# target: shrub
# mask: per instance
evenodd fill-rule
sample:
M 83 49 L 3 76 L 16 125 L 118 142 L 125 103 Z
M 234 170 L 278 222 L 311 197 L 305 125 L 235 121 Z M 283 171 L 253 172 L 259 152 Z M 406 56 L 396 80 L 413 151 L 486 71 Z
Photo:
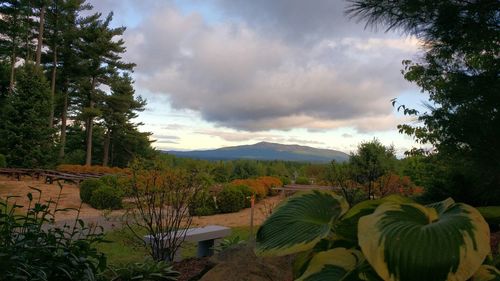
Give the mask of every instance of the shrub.
M 232 186 L 244 185 L 248 186 L 252 192 L 256 194 L 258 200 L 259 200 L 266 197 L 268 193 L 268 190 L 265 185 L 261 182 L 255 179 L 236 179 L 238 180 L 233 180 L 231 183 Z
M 214 199 L 210 193 L 206 190 L 202 190 L 196 194 L 193 199 L 190 205 L 189 206 L 189 214 L 192 216 L 207 216 L 212 215 L 217 213 L 217 210 L 216 205 Z
M 244 185 L 239 185 L 235 186 L 230 186 L 242 192 L 245 198 L 244 202 L 244 208 L 250 208 L 251 206 L 251 198 L 254 193 L 248 186 Z
M 0 154 L 0 168 L 5 168 L 7 165 L 6 161 L 6 157 L 2 154 Z
M 112 187 L 114 189 L 118 190 L 122 192 L 123 196 L 128 197 L 132 195 L 131 187 L 130 178 L 131 177 L 117 174 L 109 174 L 111 175 L 106 175 L 99 178 L 99 180 L 108 186 Z
M 57 212 L 54 201 L 44 203 L 34 199 L 30 192 L 28 198 L 32 207 L 25 212 L 20 206 L 12 204 L 7 197 L 7 202 L 0 202 L 0 269 L 0 280 L 97 280 L 102 271 L 106 268 L 106 257 L 95 248 L 96 244 L 103 241 L 103 233 L 96 227 L 87 227 L 82 220 L 71 222 L 62 226 L 52 225 L 45 227 L 52 220 Z
M 135 280 L 152 281 L 173 281 L 177 280 L 179 276 L 179 272 L 173 270 L 172 266 L 164 261 L 154 262 L 156 261 L 147 261 L 143 263 L 131 263 L 119 268 L 111 268 L 106 275 L 109 275 L 109 279 L 116 281 L 131 281 Z
M 82 181 L 80 185 L 80 197 L 82 202 L 86 203 L 90 203 L 91 197 L 94 191 L 99 188 L 105 186 L 105 185 L 101 180 L 97 179 L 87 179 L 83 181 Z
M 303 185 L 310 185 L 310 182 L 308 178 L 306 177 L 298 177 L 295 181 L 296 184 Z
M 90 200 L 90 205 L 97 209 L 118 209 L 122 208 L 122 193 L 118 190 L 105 185 L 93 190 Z
M 274 188 L 283 186 L 283 182 L 278 178 L 269 176 L 264 176 L 256 179 L 259 182 L 267 189 L 267 195 L 273 195 L 277 193 L 272 189 Z
M 95 166 L 77 165 L 64 164 L 57 166 L 57 170 L 62 172 L 77 173 L 103 174 L 130 174 L 130 170 L 116 167 L 110 167 L 94 165 Z
M 189 207 L 195 195 L 203 189 L 197 171 L 190 170 L 174 169 L 166 165 L 162 160 L 157 158 L 152 161 L 137 159 L 131 164 L 132 170 L 132 177 L 131 184 L 133 201 L 135 208 L 130 209 L 125 220 L 125 224 L 132 233 L 135 239 L 143 244 L 155 261 L 167 260 L 173 261 L 185 238 L 186 233 L 192 222 L 192 218 L 189 213 Z M 149 241 L 144 240 L 144 233 L 151 235 Z M 164 233 L 173 233 L 165 237 Z M 163 243 L 154 243 L 159 240 Z
M 280 179 L 283 184 L 283 185 L 287 185 L 291 183 L 291 181 L 289 177 L 287 176 L 281 176 Z
M 76 150 L 67 151 L 69 152 L 65 154 L 63 161 L 63 163 L 72 164 L 84 164 L 85 162 L 86 155 L 86 151 L 81 149 L 74 149 Z M 63 171 L 66 172 L 70 172 L 68 171 Z
M 237 212 L 245 207 L 245 196 L 242 191 L 236 188 L 228 186 L 223 189 L 217 196 L 217 204 L 221 213 L 226 213 Z

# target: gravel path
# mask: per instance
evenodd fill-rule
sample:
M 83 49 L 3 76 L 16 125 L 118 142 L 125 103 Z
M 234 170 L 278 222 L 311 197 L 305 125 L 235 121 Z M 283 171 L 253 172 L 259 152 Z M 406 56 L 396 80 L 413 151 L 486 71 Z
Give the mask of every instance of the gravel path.
M 94 209 L 89 204 L 81 204 L 79 196 L 79 187 L 73 184 L 62 184 L 62 191 L 57 184 L 49 184 L 26 177 L 19 181 L 2 176 L 0 176 L 0 198 L 4 199 L 10 196 L 20 196 L 17 198 L 11 198 L 9 202 L 14 202 L 27 208 L 29 202 L 26 195 L 31 192 L 34 198 L 38 198 L 37 192 L 29 188 L 33 187 L 41 190 L 41 201 L 45 201 L 57 198 L 60 192 L 59 208 L 80 208 L 80 218 L 87 223 L 96 223 L 101 226 L 106 231 L 123 226 L 122 219 L 124 212 L 123 210 L 111 211 L 112 212 Z M 230 227 L 250 226 L 251 209 L 248 208 L 235 213 L 225 214 L 219 214 L 211 216 L 199 217 L 194 217 L 192 227 L 198 227 L 215 224 Z M 283 198 L 280 196 L 273 196 L 265 199 L 257 203 L 254 210 L 254 225 L 260 225 Z M 68 211 L 66 212 L 59 212 L 56 216 L 56 225 L 62 225 L 65 223 L 73 223 L 76 216 L 76 211 Z

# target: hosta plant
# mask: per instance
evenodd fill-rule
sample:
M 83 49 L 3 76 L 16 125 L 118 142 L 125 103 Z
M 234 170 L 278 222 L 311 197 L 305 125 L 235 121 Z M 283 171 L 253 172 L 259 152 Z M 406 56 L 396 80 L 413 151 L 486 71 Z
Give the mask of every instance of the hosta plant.
M 297 280 L 311 281 L 316 280 L 349 280 L 434 281 L 499 280 L 500 275 L 495 267 L 484 264 L 490 250 L 490 232 L 487 223 L 476 209 L 466 204 L 456 203 L 451 199 L 425 206 L 418 204 L 407 198 L 395 195 L 376 200 L 362 202 L 349 209 L 345 199 L 330 191 L 309 191 L 292 196 L 279 206 L 260 228 L 257 234 L 257 253 L 261 255 L 281 255 L 296 254 L 294 268 L 294 273 Z

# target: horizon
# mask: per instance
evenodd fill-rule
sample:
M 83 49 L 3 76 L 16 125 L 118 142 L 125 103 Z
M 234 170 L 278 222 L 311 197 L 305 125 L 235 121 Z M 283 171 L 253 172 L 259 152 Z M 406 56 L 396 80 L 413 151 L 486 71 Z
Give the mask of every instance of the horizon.
M 278 1 L 270 3 L 259 1 L 250 3 L 243 1 L 144 1 L 92 1 L 95 9 L 105 14 L 114 10 L 113 26 L 127 26 L 124 37 L 126 47 L 125 60 L 137 63 L 134 75 L 136 93 L 148 100 L 147 109 L 139 114 L 140 130 L 152 132 L 153 146 L 160 150 L 207 150 L 230 146 L 246 145 L 263 141 L 285 144 L 295 144 L 352 153 L 360 143 L 376 138 L 385 146 L 393 145 L 399 156 L 413 147 L 421 147 L 413 139 L 398 132 L 396 125 L 410 121 L 391 106 L 391 99 L 397 98 L 399 103 L 425 112 L 424 104 L 428 97 L 401 76 L 402 59 L 419 59 L 421 45 L 417 39 L 393 32 L 387 33 L 365 29 L 363 24 L 351 20 L 344 15 L 346 1 L 319 1 L 314 3 Z

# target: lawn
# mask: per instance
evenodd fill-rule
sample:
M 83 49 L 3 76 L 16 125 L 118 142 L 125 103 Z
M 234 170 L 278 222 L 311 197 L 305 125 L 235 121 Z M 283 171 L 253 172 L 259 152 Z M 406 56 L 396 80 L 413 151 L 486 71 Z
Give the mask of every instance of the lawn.
M 134 239 L 130 230 L 126 228 L 116 230 L 112 230 L 105 234 L 105 239 L 110 242 L 97 245 L 98 250 L 99 250 L 106 254 L 108 259 L 108 264 L 115 265 L 121 265 L 132 262 L 142 262 L 147 256 L 147 250 L 140 245 L 137 240 Z M 232 234 L 226 238 L 230 239 L 238 236 L 241 239 L 248 241 L 250 235 L 250 231 L 249 227 L 234 227 L 232 230 Z M 182 258 L 196 257 L 197 243 L 185 242 L 182 246 Z

